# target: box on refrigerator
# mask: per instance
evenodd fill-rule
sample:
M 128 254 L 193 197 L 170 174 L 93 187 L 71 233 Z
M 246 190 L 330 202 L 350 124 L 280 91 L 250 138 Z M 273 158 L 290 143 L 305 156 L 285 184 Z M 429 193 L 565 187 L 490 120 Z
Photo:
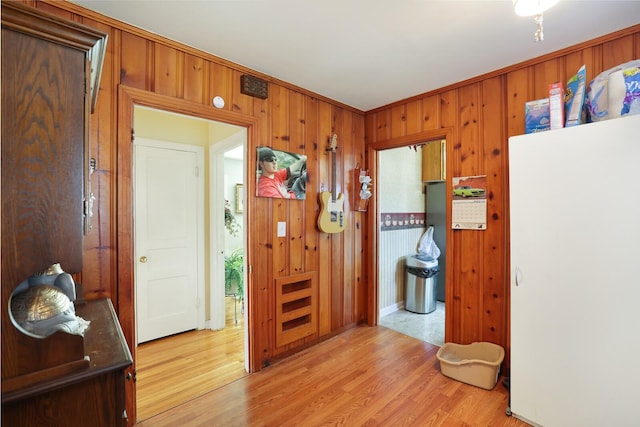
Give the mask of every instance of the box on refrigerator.
M 549 114 L 549 98 L 543 98 L 541 99 L 525 102 L 525 134 L 546 131 L 550 129 Z
M 550 129 L 556 129 L 563 128 L 565 123 L 565 114 L 564 91 L 562 84 L 563 83 L 557 82 L 549 85 L 549 98 L 550 120 Z

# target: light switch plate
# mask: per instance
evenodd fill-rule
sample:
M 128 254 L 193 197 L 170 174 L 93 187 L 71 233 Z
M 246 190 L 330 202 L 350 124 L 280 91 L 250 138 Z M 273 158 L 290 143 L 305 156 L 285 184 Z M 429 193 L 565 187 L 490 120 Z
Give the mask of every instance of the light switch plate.
M 277 235 L 277 237 L 285 237 L 286 235 L 286 222 L 278 222 Z

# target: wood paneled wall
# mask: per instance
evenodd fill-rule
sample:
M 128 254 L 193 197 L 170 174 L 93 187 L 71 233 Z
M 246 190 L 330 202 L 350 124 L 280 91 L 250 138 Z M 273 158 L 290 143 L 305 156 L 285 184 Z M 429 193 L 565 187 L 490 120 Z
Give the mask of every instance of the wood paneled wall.
M 586 64 L 588 81 L 611 67 L 640 57 L 640 25 L 616 33 L 460 83 L 404 100 L 367 112 L 365 117 L 368 158 L 374 158 L 373 151 L 398 145 L 421 142 L 426 134 L 446 130 L 449 135 L 447 142 L 447 182 L 450 189 L 452 176 L 487 175 L 487 231 L 449 230 L 447 237 L 447 313 L 446 340 L 461 343 L 477 341 L 490 341 L 508 347 L 509 277 L 508 137 L 524 133 L 524 102 L 548 96 L 548 84 L 559 81 L 565 84 L 569 76 L 575 74 L 581 65 Z M 376 179 L 375 165 L 371 165 L 374 183 Z M 375 217 L 371 217 L 371 230 L 375 229 Z M 544 165 L 540 165 L 540 173 L 544 173 Z
M 364 214 L 353 210 L 352 189 L 355 166 L 364 166 L 364 112 L 355 109 L 200 51 L 128 25 L 67 2 L 24 0 L 26 4 L 107 32 L 109 37 L 96 109 L 91 118 L 90 144 L 92 157 L 97 158 L 97 169 L 92 178 L 92 188 L 97 198 L 92 232 L 85 238 L 82 282 L 85 298 L 111 297 L 116 306 L 129 344 L 134 349 L 132 223 L 130 136 L 121 135 L 131 130 L 129 104 L 138 102 L 234 124 L 251 125 L 248 142 L 247 177 L 248 252 L 247 261 L 250 267 L 248 290 L 251 370 L 258 370 L 272 361 L 333 335 L 366 319 L 366 282 L 364 256 Z M 275 336 L 275 279 L 312 272 L 317 278 L 318 323 L 316 333 L 278 348 Z M 259 144 L 307 155 L 309 178 L 306 201 L 290 201 L 255 197 L 255 149 Z M 319 211 L 318 192 L 330 189 L 331 156 L 325 151 L 334 132 L 338 135 L 337 170 L 337 192 L 347 193 L 345 206 L 347 226 L 343 233 L 330 235 L 319 232 L 315 226 Z M 239 93 L 241 74 L 251 74 L 269 81 L 269 97 L 263 100 Z M 214 96 L 222 96 L 226 102 L 222 111 L 213 107 L 210 102 Z M 287 223 L 287 237 L 277 237 L 277 224 L 280 220 Z
M 366 214 L 352 209 L 353 168 L 367 165 L 375 176 L 375 150 L 409 144 L 424 137 L 431 139 L 446 137 L 449 184 L 451 176 L 487 175 L 488 199 L 488 229 L 483 232 L 449 230 L 447 249 L 447 341 L 464 343 L 483 339 L 508 346 L 509 296 L 507 142 L 509 136 L 524 133 L 524 102 L 546 96 L 548 82 L 566 81 L 583 63 L 587 65 L 588 80 L 611 66 L 640 57 L 640 25 L 636 27 L 498 71 L 364 113 L 292 85 L 106 17 L 67 2 L 22 0 L 28 4 L 108 32 L 109 40 L 96 111 L 92 114 L 90 144 L 99 166 L 91 183 L 98 199 L 93 231 L 85 240 L 85 265 L 82 277 L 85 293 L 90 299 L 109 295 L 117 305 L 130 346 L 132 342 L 130 318 L 122 309 L 133 304 L 121 290 L 132 287 L 132 267 L 126 262 L 128 237 L 122 235 L 131 225 L 125 183 L 130 181 L 130 170 L 117 167 L 131 162 L 117 129 L 124 128 L 118 112 L 121 87 L 147 92 L 200 116 L 230 122 L 255 123 L 247 152 L 252 153 L 258 144 L 307 154 L 311 178 L 305 203 L 250 197 L 247 203 L 250 276 L 249 292 L 252 299 L 250 345 L 254 371 L 270 362 L 362 321 L 374 322 L 377 310 L 375 288 L 375 200 Z M 280 348 L 275 345 L 275 279 L 310 272 L 317 273 L 319 318 L 317 334 Z M 338 134 L 337 170 L 337 191 L 346 193 L 347 228 L 343 233 L 331 235 L 318 232 L 315 224 L 319 209 L 316 193 L 330 188 L 330 157 L 325 151 L 332 133 Z M 263 100 L 240 94 L 240 77 L 244 72 L 269 80 L 269 99 Z M 222 112 L 211 107 L 211 99 L 218 94 L 227 101 Z M 278 220 L 287 222 L 287 238 L 278 238 L 276 233 Z M 247 194 L 254 194 L 253 175 L 249 172 Z M 248 159 L 248 170 L 255 170 L 255 159 Z

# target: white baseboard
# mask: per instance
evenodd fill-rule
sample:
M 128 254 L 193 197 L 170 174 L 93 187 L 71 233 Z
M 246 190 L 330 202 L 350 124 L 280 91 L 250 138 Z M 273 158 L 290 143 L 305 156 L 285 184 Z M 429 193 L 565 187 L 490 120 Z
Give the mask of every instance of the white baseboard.
M 405 308 L 404 307 L 404 301 L 382 308 L 379 313 L 379 317 L 383 317 L 390 314 Z

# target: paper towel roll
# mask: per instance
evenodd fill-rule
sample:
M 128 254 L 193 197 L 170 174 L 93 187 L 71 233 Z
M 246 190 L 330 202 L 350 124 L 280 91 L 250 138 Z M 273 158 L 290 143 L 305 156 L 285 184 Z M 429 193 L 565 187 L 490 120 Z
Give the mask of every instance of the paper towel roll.
M 613 118 L 620 117 L 626 94 L 626 87 L 622 69 L 615 71 L 609 75 L 607 88 L 608 92 L 608 106 L 609 118 Z

